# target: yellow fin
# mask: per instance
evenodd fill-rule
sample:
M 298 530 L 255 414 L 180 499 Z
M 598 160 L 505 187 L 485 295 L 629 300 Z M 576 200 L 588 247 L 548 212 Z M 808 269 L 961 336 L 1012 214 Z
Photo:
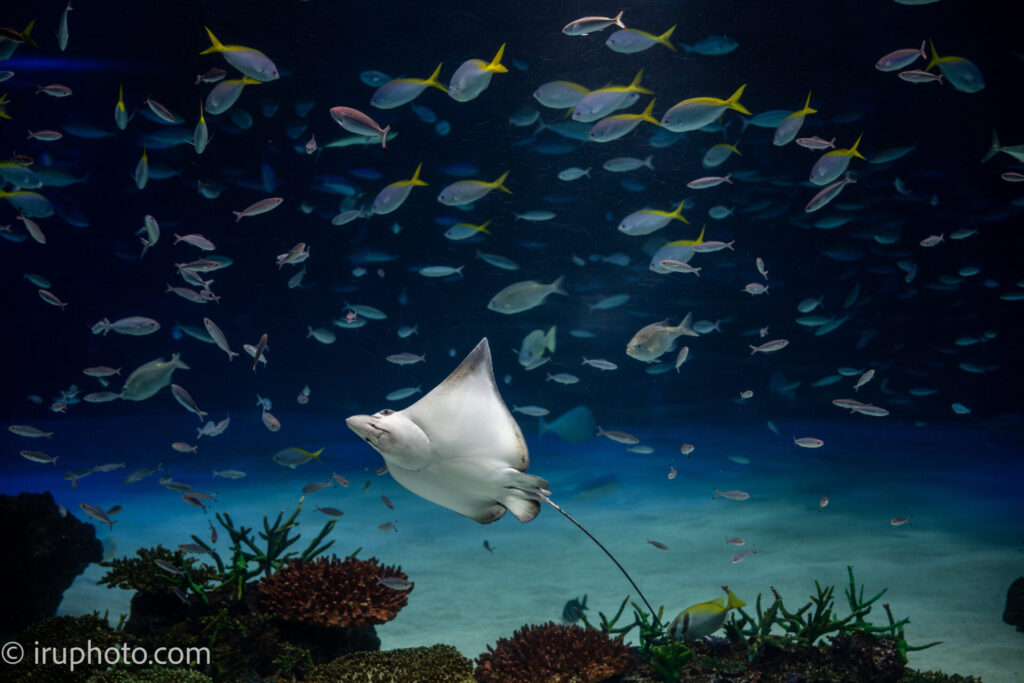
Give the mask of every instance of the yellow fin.
M 505 171 L 501 176 L 491 183 L 486 183 L 495 189 L 497 189 L 509 194 L 513 194 L 510 190 L 503 185 L 503 183 L 506 179 L 509 174 L 509 171 Z
M 469 226 L 475 230 L 489 235 L 492 234 L 487 228 L 491 223 L 493 219 L 489 219 L 482 224 Z
M 856 140 L 854 144 L 847 152 L 848 155 L 857 157 L 863 160 L 866 158 L 857 150 L 860 141 L 864 133 L 861 133 Z
M 746 606 L 746 603 L 738 598 L 731 590 L 727 588 L 728 600 L 727 604 L 727 608 L 736 608 Z
M 686 201 L 684 198 L 680 203 L 673 211 L 670 215 L 670 217 L 681 221 L 687 224 L 690 222 L 682 215 L 682 211 L 685 205 Z
M 483 70 L 496 73 L 507 73 L 508 69 L 500 63 L 506 46 L 503 42 L 495 56 L 488 65 Z
M 424 83 L 425 85 L 438 88 L 443 92 L 448 93 L 447 89 L 438 79 L 443 63 L 439 63 L 432 74 Z
M 206 31 L 211 42 L 211 46 L 199 53 L 200 55 L 213 53 L 216 52 L 222 52 L 225 50 L 225 46 L 217 39 L 208 27 L 204 27 L 205 31 Z
M 655 41 L 667 47 L 673 51 L 677 51 L 677 49 L 669 40 L 677 26 L 674 25 L 664 33 L 659 36 L 654 37 Z
M 404 181 L 405 184 L 416 186 L 425 186 L 429 185 L 419 177 L 422 166 L 422 162 L 420 162 L 415 170 L 413 177 L 407 181 Z
M 804 114 L 810 114 L 817 113 L 817 110 L 810 107 L 810 101 L 812 92 L 809 91 L 803 110 Z
M 33 47 L 38 47 L 38 44 L 32 39 L 30 35 L 33 28 L 37 20 L 33 19 L 26 25 L 21 34 L 25 41 L 25 43 Z
M 933 41 L 929 38 L 928 42 L 930 47 L 931 55 L 931 59 L 926 67 L 925 71 L 929 71 L 940 63 L 940 59 L 935 49 Z
M 744 107 L 739 101 L 745 89 L 746 85 L 745 83 L 738 88 L 730 98 L 726 101 L 726 105 L 730 108 L 744 114 L 751 115 L 751 112 Z
M 642 67 L 626 90 L 642 94 L 653 94 L 653 91 L 643 87 L 641 84 L 644 69 Z
M 656 100 L 652 99 L 642 113 L 638 117 L 640 120 L 649 122 L 660 127 L 661 125 L 660 121 L 653 117 L 652 113 Z

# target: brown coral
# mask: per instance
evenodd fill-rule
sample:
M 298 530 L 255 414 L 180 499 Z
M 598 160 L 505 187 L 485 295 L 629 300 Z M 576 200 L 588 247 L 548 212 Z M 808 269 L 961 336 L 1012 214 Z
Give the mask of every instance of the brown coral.
M 514 633 L 511 639 L 500 638 L 495 647 L 488 646 L 488 652 L 477 657 L 476 679 L 482 683 L 503 681 L 528 682 L 541 680 L 552 683 L 587 683 L 600 681 L 625 672 L 633 662 L 627 647 L 621 641 L 595 629 L 585 629 L 575 625 L 549 624 L 525 626 Z
M 374 557 L 364 561 L 349 556 L 343 561 L 333 555 L 329 558 L 320 557 L 313 561 L 293 561 L 258 583 L 262 605 L 269 612 L 285 620 L 315 626 L 342 627 L 381 624 L 391 620 L 407 603 L 407 594 L 412 590 L 399 591 L 382 585 L 376 578 L 408 579 L 398 566 L 383 566 Z

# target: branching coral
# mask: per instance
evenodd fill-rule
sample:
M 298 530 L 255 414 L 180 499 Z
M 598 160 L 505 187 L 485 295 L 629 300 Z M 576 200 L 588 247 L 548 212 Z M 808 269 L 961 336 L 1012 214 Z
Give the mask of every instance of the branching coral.
M 217 570 L 210 566 L 199 563 L 195 558 L 187 558 L 182 550 L 172 551 L 158 545 L 153 548 L 139 548 L 136 552 L 137 558 L 122 558 L 101 562 L 100 565 L 111 569 L 97 582 L 101 585 L 139 591 L 145 593 L 170 594 L 176 586 L 186 590 L 190 588 L 200 593 L 204 585 L 219 578 Z M 160 560 L 180 570 L 182 574 L 175 575 L 157 565 L 155 560 Z
M 817 596 L 810 596 L 810 601 L 796 611 L 790 611 L 784 605 L 778 592 L 772 587 L 774 602 L 762 611 L 760 593 L 755 602 L 756 620 L 737 607 L 738 615 L 725 625 L 727 636 L 734 642 L 746 644 L 751 660 L 761 656 L 767 647 L 784 648 L 791 643 L 810 648 L 823 636 L 835 633 L 841 635 L 858 632 L 874 634 L 892 639 L 904 664 L 907 652 L 929 648 L 940 643 L 936 642 L 921 646 L 911 646 L 905 641 L 903 628 L 910 619 L 894 620 L 888 604 L 883 605 L 889 621 L 888 625 L 875 626 L 865 619 L 874 603 L 880 599 L 887 589 L 881 591 L 870 599 L 864 600 L 864 585 L 857 591 L 852 568 L 848 566 L 849 588 L 845 591 L 851 614 L 841 619 L 833 611 L 834 585 L 824 588 L 815 581 Z M 777 626 L 785 632 L 781 635 L 772 635 L 772 629 Z M 813 613 L 808 612 L 813 605 Z
M 377 577 L 408 579 L 398 566 L 382 566 L 374 557 L 363 561 L 350 556 L 344 560 L 333 556 L 312 561 L 295 560 L 285 565 L 269 576 L 262 579 L 257 583 L 263 606 L 267 611 L 287 621 L 298 622 L 314 626 L 342 627 L 381 624 L 393 619 L 407 603 L 408 590 L 395 590 L 380 583 Z
M 264 531 L 257 532 L 265 547 L 261 548 L 250 528 L 241 525 L 237 527 L 227 513 L 216 513 L 217 522 L 227 531 L 232 544 L 230 561 L 225 563 L 217 551 L 196 535 L 192 535 L 193 542 L 210 554 L 217 566 L 221 582 L 217 589 L 229 586 L 233 587 L 239 600 L 247 583 L 260 575 L 267 577 L 293 557 L 303 561 L 311 560 L 325 551 L 333 544 L 333 540 L 324 542 L 325 538 L 333 529 L 338 520 L 328 520 L 301 554 L 284 551 L 299 540 L 299 535 L 290 536 L 289 532 L 300 525 L 296 520 L 301 511 L 304 498 L 300 498 L 295 511 L 282 523 L 283 512 L 279 513 L 274 523 L 270 524 L 267 517 L 263 518 Z
M 632 665 L 632 658 L 627 647 L 618 639 L 594 629 L 584 629 L 578 625 L 549 624 L 525 626 L 514 633 L 511 639 L 502 638 L 477 658 L 476 679 L 483 683 L 497 682 L 546 681 L 554 683 L 583 682 L 596 682 L 624 672 Z
M 356 652 L 344 655 L 327 664 L 314 667 L 306 679 L 315 683 L 339 683 L 361 681 L 401 681 L 405 682 L 426 681 L 433 683 L 472 683 L 472 663 L 451 646 L 438 644 L 433 646 L 379 651 Z

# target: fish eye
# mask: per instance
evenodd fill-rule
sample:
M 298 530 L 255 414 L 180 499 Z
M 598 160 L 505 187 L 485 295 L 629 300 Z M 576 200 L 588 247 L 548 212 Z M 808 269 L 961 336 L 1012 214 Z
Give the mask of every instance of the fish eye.
M 379 411 L 379 414 L 383 416 L 387 416 L 391 415 L 395 412 L 394 411 L 390 409 L 383 409 Z

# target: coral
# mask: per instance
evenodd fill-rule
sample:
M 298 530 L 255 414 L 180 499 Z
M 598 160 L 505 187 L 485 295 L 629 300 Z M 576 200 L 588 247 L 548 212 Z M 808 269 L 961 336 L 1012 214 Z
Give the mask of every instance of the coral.
M 276 678 L 287 679 L 297 676 L 305 677 L 313 667 L 313 662 L 309 650 L 287 642 L 280 642 L 280 654 L 274 658 L 273 663 L 277 668 Z
M 482 683 L 505 681 L 526 682 L 543 680 L 551 683 L 588 682 L 600 681 L 624 673 L 634 660 L 620 638 L 612 638 L 597 629 L 585 629 L 578 626 L 548 623 L 540 626 L 525 626 L 514 633 L 511 639 L 502 638 L 477 658 L 476 679 Z
M 104 663 L 78 664 L 72 671 L 67 660 L 73 657 L 72 648 L 97 648 L 101 651 L 111 648 L 118 648 L 127 641 L 125 637 L 111 629 L 103 618 L 95 615 L 85 615 L 78 617 L 48 617 L 24 629 L 16 639 L 22 645 L 25 655 L 21 663 L 16 665 L 4 665 L 0 670 L 0 681 L 16 681 L 65 682 L 86 681 L 94 673 L 107 667 Z M 48 647 L 56 649 L 46 654 L 38 652 L 37 647 Z M 57 661 L 62 663 L 41 663 Z
M 363 561 L 350 556 L 343 561 L 335 556 L 310 561 L 300 560 L 292 561 L 257 583 L 264 609 L 284 620 L 316 626 L 341 627 L 380 624 L 392 620 L 407 603 L 410 590 L 400 591 L 386 587 L 378 582 L 377 577 L 408 578 L 397 566 L 391 567 L 380 565 L 375 557 Z
M 168 595 L 173 593 L 175 587 L 185 590 L 191 589 L 201 594 L 203 586 L 219 577 L 217 570 L 208 565 L 200 564 L 196 558 L 187 557 L 182 550 L 172 551 L 158 545 L 152 548 L 139 548 L 136 552 L 137 558 L 122 558 L 100 562 L 100 565 L 111 569 L 98 581 L 98 584 L 151 594 Z M 165 561 L 186 573 L 182 575 L 175 575 L 157 566 L 155 560 Z
M 248 680 L 254 676 L 271 674 L 275 669 L 274 659 L 282 652 L 283 638 L 272 617 L 260 613 L 255 591 L 246 594 L 239 602 L 230 590 L 207 592 L 208 602 L 194 600 L 187 607 L 174 596 L 138 592 L 132 602 L 132 613 L 124 631 L 151 652 L 156 647 L 204 648 L 209 652 L 209 662 L 198 667 L 203 673 L 218 681 Z
M 68 515 L 62 517 L 50 494 L 21 493 L 16 497 L 0 495 L 0 543 L 6 558 L 17 558 L 16 562 L 4 562 L 1 570 L 4 589 L 4 609 L 0 615 L 0 634 L 10 635 L 39 620 L 55 614 L 65 591 L 88 564 L 102 560 L 102 545 L 96 538 L 95 528 Z
M 737 614 L 725 626 L 726 633 L 732 642 L 744 644 L 748 650 L 748 659 L 753 660 L 763 656 L 768 648 L 784 648 L 790 644 L 811 647 L 823 636 L 834 633 L 838 636 L 859 632 L 883 635 L 892 640 L 903 664 L 907 663 L 907 652 L 929 648 L 940 643 L 936 642 L 921 646 L 911 646 L 905 641 L 903 628 L 910 620 L 905 618 L 898 621 L 893 618 L 888 604 L 883 605 L 888 618 L 888 625 L 876 626 L 865 620 L 875 602 L 880 599 L 887 589 L 883 590 L 868 600 L 864 600 L 864 586 L 857 591 L 852 568 L 848 566 L 849 587 L 845 592 L 851 613 L 840 620 L 833 612 L 834 585 L 824 588 L 815 580 L 817 596 L 810 596 L 810 601 L 794 612 L 786 608 L 779 593 L 772 587 L 774 601 L 763 611 L 760 593 L 755 602 L 756 620 L 741 609 L 736 607 Z M 773 626 L 782 629 L 783 635 L 772 635 Z M 808 612 L 813 605 L 815 611 Z
M 301 511 L 304 498 L 300 498 L 295 511 L 282 523 L 283 512 L 279 513 L 274 523 L 270 524 L 267 517 L 263 518 L 264 531 L 257 533 L 265 544 L 264 548 L 259 547 L 251 529 L 243 526 L 236 527 L 229 514 L 216 513 L 217 522 L 227 531 L 232 543 L 230 562 L 226 564 L 214 549 L 197 536 L 192 535 L 193 542 L 208 552 L 216 563 L 221 582 L 218 587 L 231 586 L 235 588 L 237 599 L 241 599 L 244 588 L 253 579 L 261 575 L 265 578 L 297 555 L 294 551 L 285 553 L 286 549 L 300 539 L 299 535 L 289 537 L 289 531 L 300 525 L 296 520 Z M 329 548 L 334 541 L 322 542 L 333 529 L 338 520 L 329 520 L 297 559 L 304 561 L 312 560 Z M 249 564 L 256 564 L 255 568 L 250 568 Z
M 469 683 L 473 681 L 472 663 L 451 646 L 438 644 L 430 647 L 423 647 L 347 654 L 327 664 L 314 667 L 305 680 L 315 683 L 344 683 L 352 681 L 400 681 L 404 683 Z
M 972 676 L 962 676 L 958 674 L 947 674 L 939 672 L 920 672 L 913 670 L 907 670 L 899 683 L 982 683 L 982 679 Z
M 131 669 L 117 668 L 97 674 L 90 679 L 90 683 L 212 683 L 213 679 L 200 672 L 193 669 L 164 667 L 150 667 L 142 669 Z
M 633 606 L 634 619 L 632 623 L 621 627 L 616 626 L 629 599 L 628 595 L 623 601 L 614 616 L 609 620 L 603 612 L 599 612 L 600 622 L 600 631 L 623 638 L 635 627 L 638 628 L 640 641 L 639 654 L 646 659 L 650 658 L 653 646 L 658 643 L 664 643 L 666 636 L 665 629 L 661 621 L 663 615 L 664 607 L 660 606 L 657 616 L 652 620 L 651 615 L 642 609 L 635 602 L 629 603 Z M 581 612 L 580 618 L 588 629 L 593 627 Z

